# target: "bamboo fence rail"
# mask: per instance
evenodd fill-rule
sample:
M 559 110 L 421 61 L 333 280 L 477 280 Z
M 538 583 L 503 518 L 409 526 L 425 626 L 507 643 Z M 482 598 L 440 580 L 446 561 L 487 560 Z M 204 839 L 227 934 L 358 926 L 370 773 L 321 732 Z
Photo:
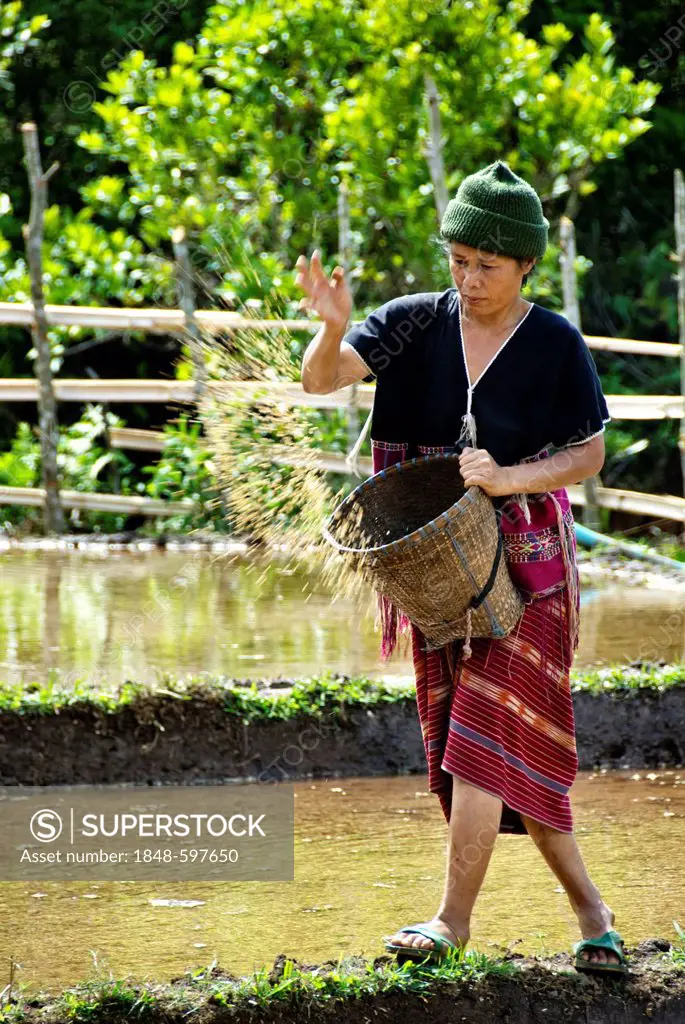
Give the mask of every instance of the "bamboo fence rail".
M 196 503 L 190 499 L 181 499 L 173 502 L 141 496 L 83 492 L 60 488 L 60 496 L 63 506 L 75 509 L 156 516 L 169 516 L 196 509 Z M 45 499 L 45 489 L 0 485 L 0 504 L 43 507 Z
M 114 512 L 152 516 L 169 516 L 192 510 L 197 506 L 192 500 L 166 501 L 141 497 L 101 493 L 90 493 L 60 489 L 64 507 L 84 510 Z M 685 522 L 685 499 L 667 495 L 652 495 L 626 490 L 597 487 L 598 506 L 605 508 Z M 344 456 L 337 453 L 319 452 L 316 456 L 302 455 L 274 456 L 274 462 L 283 465 L 308 465 L 319 470 L 344 474 L 349 472 Z M 0 505 L 42 506 L 45 493 L 44 489 L 0 486 Z M 114 447 L 141 448 L 159 452 L 164 445 L 160 440 L 119 436 L 113 432 L 112 443 Z M 569 485 L 567 489 L 571 503 L 582 506 L 586 503 L 582 485 Z M 360 470 L 368 476 L 372 473 L 371 459 L 363 457 L 359 461 Z M 160 432 L 134 431 L 137 434 Z
M 598 486 L 597 491 L 597 502 L 600 507 L 685 522 L 685 498 L 668 495 L 655 495 L 621 489 L 615 489 Z M 312 465 L 321 470 L 340 473 L 349 473 L 344 455 L 328 452 L 320 452 L 313 461 L 309 454 L 276 456 L 274 462 L 284 465 Z M 573 504 L 585 506 L 586 497 L 582 484 L 567 485 L 566 489 Z M 359 461 L 359 470 L 369 476 L 372 472 L 372 459 L 363 456 Z
M 186 329 L 186 315 L 182 309 L 135 308 L 68 306 L 47 303 L 44 308 L 48 326 L 75 326 L 92 329 L 99 328 L 124 331 L 141 331 L 149 333 L 184 333 Z M 231 311 L 211 310 L 195 310 L 194 316 L 199 326 L 205 331 L 212 334 L 239 329 L 272 330 L 319 330 L 322 321 L 306 319 L 268 319 L 244 316 Z M 588 348 L 621 353 L 664 356 L 678 358 L 683 347 L 679 344 L 598 336 L 584 335 Z M 31 327 L 33 323 L 32 303 L 14 303 L 0 302 L 0 325 L 9 325 Z M 351 325 L 362 321 L 350 320 Z
M 55 396 L 61 401 L 122 403 L 133 402 L 162 403 L 193 403 L 195 392 L 194 381 L 123 379 L 103 379 L 53 378 Z M 260 394 L 266 393 L 288 404 L 328 409 L 349 407 L 347 394 L 351 386 L 329 394 L 312 394 L 304 392 L 300 383 L 276 381 L 207 381 L 207 388 L 217 396 L 250 403 Z M 30 378 L 0 378 L 0 402 L 29 402 L 38 400 L 38 383 Z M 373 403 L 374 385 L 357 384 L 359 408 L 370 410 Z
M 59 401 L 124 403 L 130 402 L 167 403 L 192 403 L 194 399 L 194 385 L 192 381 L 161 381 L 134 379 L 66 379 L 55 378 L 53 384 L 55 395 Z M 353 385 L 328 394 L 313 394 L 304 392 L 300 384 L 277 381 L 260 381 L 238 382 L 207 381 L 207 389 L 220 396 L 250 404 L 261 392 L 288 404 L 326 409 L 350 407 L 347 395 Z M 605 395 L 612 419 L 651 420 L 683 417 L 684 401 L 680 395 Z M 0 379 L 0 402 L 35 402 L 38 394 L 38 383 L 31 379 Z M 356 384 L 356 407 L 367 411 L 372 408 L 375 385 Z

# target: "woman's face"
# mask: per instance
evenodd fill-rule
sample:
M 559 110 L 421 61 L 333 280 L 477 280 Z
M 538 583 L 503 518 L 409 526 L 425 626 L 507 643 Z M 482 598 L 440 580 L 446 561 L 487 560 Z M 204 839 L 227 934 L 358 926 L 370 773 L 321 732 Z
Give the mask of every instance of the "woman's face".
M 535 263 L 534 259 L 524 260 L 520 266 L 516 259 L 475 248 L 456 242 L 450 242 L 450 271 L 455 285 L 458 290 L 467 310 L 471 309 L 476 312 L 492 312 L 506 307 L 512 303 L 520 291 L 523 276 Z

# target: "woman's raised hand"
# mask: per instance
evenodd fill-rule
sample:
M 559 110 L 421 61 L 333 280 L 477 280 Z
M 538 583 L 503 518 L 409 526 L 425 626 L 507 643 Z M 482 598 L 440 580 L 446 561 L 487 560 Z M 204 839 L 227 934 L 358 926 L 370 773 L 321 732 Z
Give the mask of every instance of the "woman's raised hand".
M 353 302 L 352 296 L 345 279 L 344 268 L 338 265 L 333 270 L 329 279 L 326 275 L 321 262 L 320 251 L 317 249 L 313 252 L 309 266 L 306 256 L 300 254 L 295 265 L 298 270 L 295 283 L 306 292 L 306 297 L 300 300 L 299 308 L 316 312 L 321 319 L 331 325 L 344 330 L 351 313 Z

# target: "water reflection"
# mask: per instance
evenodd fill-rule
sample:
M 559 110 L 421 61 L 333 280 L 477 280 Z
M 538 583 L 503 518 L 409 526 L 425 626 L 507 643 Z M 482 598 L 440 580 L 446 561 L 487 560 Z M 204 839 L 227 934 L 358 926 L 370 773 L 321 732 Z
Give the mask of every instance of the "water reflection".
M 286 560 L 222 555 L 220 559 L 206 552 L 96 552 L 12 551 L 1 554 L 0 623 L 0 680 L 43 679 L 53 670 L 67 683 L 80 675 L 100 685 L 114 685 L 125 678 L 153 681 L 163 671 L 181 674 L 203 671 L 238 677 L 297 677 L 328 669 L 347 673 L 411 675 L 410 658 L 396 656 L 384 667 L 378 656 L 380 636 L 374 629 L 375 600 L 371 590 L 354 600 L 327 592 L 316 569 L 294 573 Z M 663 659 L 680 661 L 685 655 L 685 590 L 652 590 L 621 583 L 607 587 L 583 589 L 580 644 L 574 666 L 629 660 L 640 655 L 645 641 L 654 640 Z

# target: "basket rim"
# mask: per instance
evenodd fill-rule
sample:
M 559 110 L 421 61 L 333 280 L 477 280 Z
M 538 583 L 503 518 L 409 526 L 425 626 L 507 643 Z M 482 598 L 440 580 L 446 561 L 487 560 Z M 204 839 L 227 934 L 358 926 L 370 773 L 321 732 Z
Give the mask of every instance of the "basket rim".
M 351 553 L 363 556 L 381 552 L 388 553 L 394 548 L 398 548 L 411 544 L 428 529 L 437 530 L 436 521 L 463 502 L 475 500 L 472 492 L 480 490 L 479 485 L 473 485 L 465 490 L 460 498 L 437 516 L 403 536 L 387 543 L 363 549 L 343 545 L 334 538 L 328 529 L 334 518 L 338 517 L 346 505 L 351 503 L 357 494 L 369 486 L 372 480 L 389 476 L 407 469 L 417 463 L 453 459 L 459 459 L 461 453 L 432 453 L 407 460 L 402 460 L 370 476 L 356 487 L 329 516 L 322 528 L 323 537 L 338 551 Z

